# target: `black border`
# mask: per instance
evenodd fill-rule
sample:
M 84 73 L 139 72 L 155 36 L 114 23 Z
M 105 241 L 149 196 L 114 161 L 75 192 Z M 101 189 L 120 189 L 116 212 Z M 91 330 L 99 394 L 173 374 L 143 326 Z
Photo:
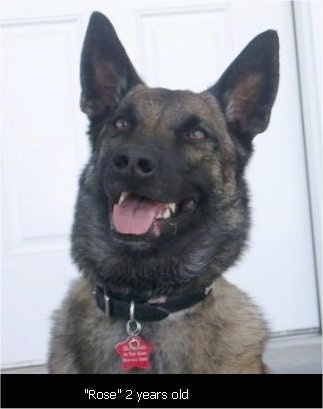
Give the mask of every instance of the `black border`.
M 322 375 L 196 375 L 50 375 L 11 375 L 7 374 L 1 376 L 1 406 L 5 408 L 71 408 L 108 407 L 177 408 L 270 408 L 322 408 Z M 137 392 L 167 392 L 167 399 L 162 399 L 161 393 L 158 399 L 146 399 L 139 402 L 134 398 L 130 400 L 125 399 L 127 390 L 132 390 L 134 397 Z M 104 392 L 117 392 L 117 399 L 88 399 L 84 389 L 89 389 Z M 171 392 L 188 391 L 188 399 L 170 399 Z M 121 388 L 121 393 L 116 391 Z

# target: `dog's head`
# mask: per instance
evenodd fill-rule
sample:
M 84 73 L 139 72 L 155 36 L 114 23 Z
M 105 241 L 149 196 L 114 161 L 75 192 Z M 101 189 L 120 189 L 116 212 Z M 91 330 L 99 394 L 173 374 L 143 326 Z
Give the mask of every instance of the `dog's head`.
M 234 263 L 243 248 L 249 223 L 247 194 L 243 176 L 245 166 L 252 151 L 252 138 L 267 128 L 278 85 L 278 37 L 275 31 L 266 31 L 255 38 L 227 69 L 215 85 L 200 93 L 147 87 L 140 79 L 131 63 L 110 22 L 101 13 L 94 13 L 91 18 L 84 43 L 81 62 L 81 82 L 82 88 L 81 107 L 90 119 L 91 159 L 82 175 L 73 233 L 73 256 L 85 273 L 99 275 L 112 285 L 154 290 L 157 294 L 197 281 L 211 281 L 226 268 Z

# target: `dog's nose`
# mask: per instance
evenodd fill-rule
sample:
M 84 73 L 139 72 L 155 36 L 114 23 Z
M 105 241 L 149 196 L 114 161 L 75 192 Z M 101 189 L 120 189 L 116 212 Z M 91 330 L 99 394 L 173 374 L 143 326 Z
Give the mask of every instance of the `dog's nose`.
M 133 176 L 139 178 L 146 178 L 151 176 L 155 173 L 157 166 L 157 161 L 154 153 L 147 149 L 135 147 L 134 148 L 128 147 L 130 148 L 125 148 L 121 151 L 116 152 L 113 158 L 113 169 L 116 174 L 124 176 Z

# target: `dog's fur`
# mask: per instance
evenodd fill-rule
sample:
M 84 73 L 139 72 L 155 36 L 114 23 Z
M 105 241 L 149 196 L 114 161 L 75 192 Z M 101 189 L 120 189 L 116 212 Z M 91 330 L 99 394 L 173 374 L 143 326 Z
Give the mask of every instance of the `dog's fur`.
M 126 321 L 105 315 L 97 306 L 92 292 L 95 281 L 99 278 L 106 288 L 134 296 L 147 292 L 153 297 L 189 294 L 194 288 L 212 286 L 211 292 L 202 302 L 155 322 L 142 322 L 142 337 L 154 344 L 150 368 L 146 373 L 265 373 L 262 357 L 266 334 L 266 326 L 262 317 L 247 295 L 221 277 L 222 273 L 236 262 L 245 246 L 249 225 L 248 194 L 244 178 L 245 165 L 252 154 L 252 138 L 267 128 L 278 85 L 279 72 L 278 53 L 279 46 L 276 32 L 269 30 L 257 36 L 241 53 L 225 72 L 217 83 L 204 92 L 196 93 L 147 87 L 136 73 L 110 22 L 101 13 L 93 13 L 85 38 L 81 61 L 82 109 L 90 119 L 91 157 L 81 177 L 72 237 L 72 255 L 83 276 L 74 283 L 61 308 L 55 315 L 49 359 L 50 373 L 121 373 L 120 360 L 114 349 L 115 345 L 126 338 Z M 148 233 L 125 234 L 113 225 L 113 212 L 121 192 L 129 192 L 152 201 L 181 203 L 181 214 L 156 224 Z M 143 372 L 137 368 L 134 373 Z

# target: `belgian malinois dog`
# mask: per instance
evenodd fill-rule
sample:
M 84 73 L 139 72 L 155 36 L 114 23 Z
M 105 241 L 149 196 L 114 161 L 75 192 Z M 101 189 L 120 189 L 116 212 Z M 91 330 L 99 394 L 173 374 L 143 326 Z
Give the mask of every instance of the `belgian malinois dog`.
M 250 223 L 247 189 L 243 173 L 253 150 L 253 137 L 267 128 L 279 81 L 279 43 L 277 33 L 271 30 L 261 33 L 248 44 L 213 86 L 201 93 L 147 87 L 137 74 L 111 23 L 104 15 L 94 12 L 91 17 L 83 46 L 81 62 L 81 108 L 89 117 L 90 159 L 80 178 L 72 237 L 72 257 L 83 275 L 73 283 L 62 306 L 55 315 L 49 357 L 49 372 L 55 373 L 266 373 L 262 357 L 267 334 L 266 325 L 259 310 L 243 292 L 222 278 L 222 273 L 235 263 L 244 249 Z

